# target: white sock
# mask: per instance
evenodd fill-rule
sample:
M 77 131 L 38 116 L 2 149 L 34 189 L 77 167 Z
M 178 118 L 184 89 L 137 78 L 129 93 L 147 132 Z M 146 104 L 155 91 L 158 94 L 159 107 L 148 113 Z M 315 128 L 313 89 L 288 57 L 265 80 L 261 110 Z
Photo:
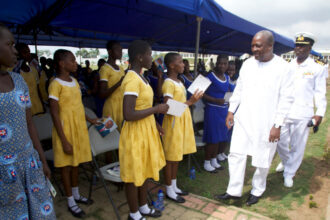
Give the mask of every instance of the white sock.
M 222 155 L 226 160 L 228 157 L 223 151 Z
M 174 189 L 175 193 L 182 193 L 182 190 L 177 187 L 177 180 L 176 179 L 172 179 L 171 183 L 172 181 L 172 188 Z
M 224 161 L 226 159 L 224 157 L 221 153 L 217 155 L 217 159 L 220 161 Z
M 172 185 L 168 186 L 166 184 L 166 192 L 167 196 L 168 196 L 173 199 L 176 199 L 177 197 L 177 195 L 172 187 Z
M 211 166 L 215 168 L 220 168 L 221 167 L 220 163 L 219 165 L 216 158 L 212 158 L 211 161 Z
M 75 200 L 78 200 L 80 197 L 79 190 L 78 186 L 76 187 L 72 187 L 72 194 Z
M 213 171 L 216 169 L 211 165 L 210 160 L 205 160 L 204 163 L 204 168 L 205 170 L 211 172 L 209 171 Z
M 68 206 L 71 207 L 77 205 L 75 201 L 73 196 L 69 196 L 71 197 L 67 197 L 68 202 Z
M 149 214 L 151 210 L 148 205 L 147 203 L 144 205 L 139 207 L 139 209 L 140 213 L 147 214 Z M 152 214 L 156 211 L 153 209 L 151 213 Z
M 131 218 L 135 219 L 133 220 L 138 220 L 142 218 L 142 216 L 140 212 L 138 211 L 134 213 L 130 213 Z

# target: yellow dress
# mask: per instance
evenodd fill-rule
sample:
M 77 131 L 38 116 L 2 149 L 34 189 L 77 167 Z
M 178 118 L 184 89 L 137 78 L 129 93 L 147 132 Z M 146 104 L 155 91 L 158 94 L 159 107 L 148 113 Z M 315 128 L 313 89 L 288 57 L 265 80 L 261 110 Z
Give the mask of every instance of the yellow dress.
M 38 92 L 38 88 L 39 78 L 38 73 L 35 67 L 31 66 L 30 65 L 30 70 L 29 72 L 25 72 L 21 70 L 20 73 L 24 79 L 28 86 L 32 107 L 31 106 L 31 111 L 32 115 L 33 115 L 44 112 L 41 100 L 40 99 Z
M 84 108 L 82 102 L 81 94 L 78 82 L 73 77 L 71 82 L 64 81 L 56 77 L 51 83 L 49 87 L 49 98 L 52 99 L 57 100 L 59 105 L 59 115 L 62 125 L 63 131 L 67 140 L 72 146 L 73 150 L 73 154 L 71 155 L 64 153 L 61 140 L 60 139 L 54 126 L 53 128 L 52 133 L 52 142 L 54 154 L 54 167 L 77 166 L 81 163 L 91 161 L 91 151 L 88 132 L 85 116 Z
M 179 117 L 170 115 L 164 115 L 163 126 L 165 133 L 163 137 L 162 137 L 166 161 L 181 161 L 184 154 L 188 154 L 196 152 L 196 146 L 194 133 L 192 120 L 191 116 L 190 109 L 187 107 L 183 114 Z M 166 96 L 183 103 L 186 102 L 186 91 L 184 85 L 169 78 L 164 81 L 162 88 L 163 96 L 166 97 Z
M 118 127 L 119 132 L 120 131 L 122 127 L 123 117 L 123 109 L 122 105 L 123 101 L 123 94 L 121 93 L 120 86 L 106 99 L 106 100 L 104 104 L 103 111 L 103 116 L 105 117 L 110 116 L 114 120 Z M 100 72 L 100 81 L 106 81 L 108 85 L 108 88 L 110 88 L 116 84 L 125 74 L 124 70 L 122 67 L 118 67 L 121 69 L 117 70 L 116 70 L 111 66 L 107 63 L 101 67 Z
M 42 70 L 40 76 L 39 85 L 39 89 L 41 96 L 43 102 L 48 102 L 48 93 L 46 88 L 47 76 L 44 70 Z
M 124 122 L 120 137 L 119 149 L 120 171 L 121 179 L 127 183 L 134 183 L 137 187 L 142 185 L 147 178 L 152 178 L 157 181 L 159 180 L 159 172 L 165 165 L 165 159 L 159 134 L 156 125 L 154 115 L 150 115 L 142 119 L 135 121 L 126 121 Z M 145 83 L 135 71 L 129 71 L 126 75 L 122 83 L 121 88 L 123 95 L 133 95 L 137 96 L 135 110 L 141 110 L 151 108 L 153 103 L 153 91 L 150 85 Z

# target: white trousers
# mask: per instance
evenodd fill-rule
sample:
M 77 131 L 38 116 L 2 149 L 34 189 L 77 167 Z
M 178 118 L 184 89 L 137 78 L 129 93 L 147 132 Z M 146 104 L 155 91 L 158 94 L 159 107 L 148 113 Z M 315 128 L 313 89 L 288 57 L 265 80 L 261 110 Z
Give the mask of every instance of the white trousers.
M 281 159 L 284 166 L 284 172 L 283 174 L 284 178 L 288 177 L 293 179 L 302 162 L 306 145 L 308 138 L 309 132 L 309 128 L 307 125 L 310 119 L 302 119 L 300 120 L 291 120 L 284 125 L 281 129 L 281 134 L 280 139 L 277 146 L 277 151 Z
M 229 178 L 230 176 L 229 183 L 227 189 L 227 193 L 233 196 L 241 197 L 243 189 L 245 173 L 247 157 L 247 155 L 234 153 L 230 153 L 228 157 L 229 173 Z M 266 189 L 266 182 L 269 169 L 270 168 L 259 168 L 257 167 L 252 180 L 252 187 L 251 194 L 258 197 L 261 196 Z

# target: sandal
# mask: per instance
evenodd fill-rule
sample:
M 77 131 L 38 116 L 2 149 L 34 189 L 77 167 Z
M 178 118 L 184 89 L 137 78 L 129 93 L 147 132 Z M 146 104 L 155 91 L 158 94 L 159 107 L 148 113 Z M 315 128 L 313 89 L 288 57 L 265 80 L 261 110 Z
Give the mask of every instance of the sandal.
M 89 205 L 93 204 L 94 201 L 90 199 L 84 197 L 80 195 L 79 199 L 77 201 L 75 198 L 76 203 L 85 204 L 85 205 Z
M 85 216 L 85 212 L 81 209 L 80 208 L 78 205 L 73 205 L 75 206 L 68 207 L 68 209 L 74 217 L 79 218 L 83 218 Z
M 142 216 L 146 216 L 156 218 L 161 217 L 162 213 L 160 211 L 153 208 L 150 208 L 150 212 L 148 213 L 144 213 L 140 212 Z

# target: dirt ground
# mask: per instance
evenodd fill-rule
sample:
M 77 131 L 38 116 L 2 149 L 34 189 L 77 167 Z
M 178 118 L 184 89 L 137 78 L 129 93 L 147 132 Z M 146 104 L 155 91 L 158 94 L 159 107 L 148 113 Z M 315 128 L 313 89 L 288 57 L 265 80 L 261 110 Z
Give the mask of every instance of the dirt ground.
M 315 172 L 312 178 L 312 183 L 310 187 L 310 195 L 305 197 L 304 204 L 300 206 L 295 208 L 287 213 L 290 219 L 309 220 L 313 219 L 314 220 L 325 219 L 327 209 L 328 201 L 328 196 L 330 192 L 330 174 L 329 169 L 330 165 L 330 161 L 329 157 L 323 160 L 319 161 L 315 166 L 316 167 Z M 326 146 L 329 153 L 330 150 L 330 126 L 327 133 L 327 144 Z M 310 208 L 310 203 L 315 202 L 318 207 Z M 329 93 L 329 86 L 328 91 Z

